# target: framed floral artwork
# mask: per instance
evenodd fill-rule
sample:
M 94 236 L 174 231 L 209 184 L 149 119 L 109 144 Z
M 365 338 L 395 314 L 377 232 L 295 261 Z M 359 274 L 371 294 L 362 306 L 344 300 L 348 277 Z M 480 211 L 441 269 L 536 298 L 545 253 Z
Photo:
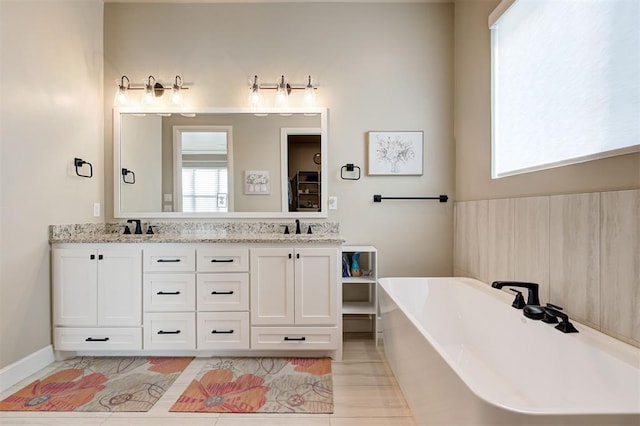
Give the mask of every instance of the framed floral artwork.
M 423 131 L 370 131 L 368 134 L 368 175 L 423 175 Z
M 244 194 L 251 195 L 266 195 L 270 194 L 270 175 L 269 171 L 258 171 L 249 170 L 245 171 Z

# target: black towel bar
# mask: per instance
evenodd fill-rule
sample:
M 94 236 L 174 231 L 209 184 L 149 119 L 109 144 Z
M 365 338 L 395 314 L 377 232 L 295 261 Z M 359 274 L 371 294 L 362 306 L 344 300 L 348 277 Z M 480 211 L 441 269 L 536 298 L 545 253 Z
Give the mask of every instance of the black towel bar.
M 448 201 L 448 195 L 442 195 L 435 197 L 385 197 L 377 194 L 373 196 L 373 202 L 380 202 L 385 199 L 390 200 L 438 200 L 442 203 Z

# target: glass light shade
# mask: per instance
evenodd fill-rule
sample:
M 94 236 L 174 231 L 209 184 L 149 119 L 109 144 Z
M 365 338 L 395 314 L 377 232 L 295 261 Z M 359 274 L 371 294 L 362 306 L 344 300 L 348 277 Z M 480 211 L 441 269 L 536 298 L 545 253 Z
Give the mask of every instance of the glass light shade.
M 281 86 L 279 86 L 275 97 L 275 105 L 279 107 L 283 107 L 288 105 L 288 94 L 285 86 L 283 89 Z
M 124 87 L 119 87 L 116 93 L 114 100 L 114 105 L 119 106 L 124 106 L 128 105 L 129 101 L 128 90 Z
M 252 89 L 249 96 L 249 103 L 250 107 L 255 108 L 257 108 L 262 107 L 263 103 L 263 99 L 259 89 Z
M 145 105 L 153 105 L 155 102 L 155 95 L 153 87 L 149 85 L 147 85 L 142 99 L 142 103 Z
M 172 92 L 171 99 L 171 103 L 176 106 L 179 106 L 183 104 L 184 100 L 182 92 L 182 89 L 178 86 L 174 86 Z
M 315 105 L 316 101 L 316 96 L 315 89 L 310 85 L 309 85 L 305 88 L 304 95 L 304 101 L 305 105 L 310 107 Z

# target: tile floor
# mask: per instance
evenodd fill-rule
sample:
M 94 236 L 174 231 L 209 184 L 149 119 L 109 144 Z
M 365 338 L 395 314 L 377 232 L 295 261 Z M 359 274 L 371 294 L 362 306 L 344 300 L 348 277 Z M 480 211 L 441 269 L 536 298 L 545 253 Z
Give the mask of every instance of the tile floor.
M 334 397 L 334 413 L 313 415 L 243 414 L 172 413 L 167 411 L 201 368 L 206 359 L 196 358 L 156 404 L 147 413 L 87 413 L 65 412 L 0 412 L 0 426 L 24 425 L 62 425 L 66 426 L 83 425 L 127 426 L 146 425 L 161 426 L 165 425 L 250 426 L 254 425 L 265 426 L 275 425 L 318 426 L 415 426 L 411 413 L 385 360 L 380 348 L 376 348 L 373 339 L 349 338 L 344 341 L 344 355 L 342 361 L 333 363 Z M 1 400 L 33 381 L 38 373 L 0 394 Z

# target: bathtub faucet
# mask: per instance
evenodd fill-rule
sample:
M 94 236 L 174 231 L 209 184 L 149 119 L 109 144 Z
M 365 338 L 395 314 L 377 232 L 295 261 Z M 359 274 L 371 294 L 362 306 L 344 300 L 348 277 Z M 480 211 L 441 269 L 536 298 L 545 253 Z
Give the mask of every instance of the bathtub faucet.
M 537 283 L 533 283 L 513 281 L 494 281 L 491 286 L 494 288 L 501 289 L 505 286 L 526 288 L 528 290 L 527 305 L 540 305 L 539 294 L 539 286 Z

